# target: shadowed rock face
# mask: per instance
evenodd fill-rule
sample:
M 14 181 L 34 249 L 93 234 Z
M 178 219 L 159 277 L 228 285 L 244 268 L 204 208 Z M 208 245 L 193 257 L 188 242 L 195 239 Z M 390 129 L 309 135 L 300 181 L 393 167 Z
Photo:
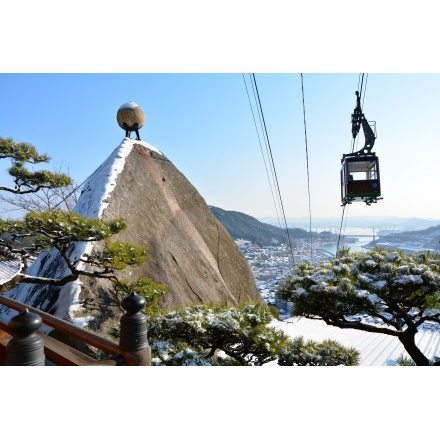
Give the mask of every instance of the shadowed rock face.
M 131 242 L 148 250 L 148 258 L 141 266 L 127 268 L 119 274 L 130 281 L 140 277 L 153 279 L 157 283 L 166 285 L 169 291 L 160 299 L 159 306 L 164 309 L 203 303 L 233 306 L 250 302 L 263 303 L 247 261 L 229 234 L 213 214 L 205 201 L 190 183 L 163 154 L 146 142 L 126 139 L 86 182 L 74 211 L 88 217 L 108 219 L 123 217 L 128 227 L 116 236 L 115 240 Z M 66 320 L 74 319 L 75 310 L 93 316 L 101 322 L 117 316 L 120 310 L 114 306 L 110 283 L 105 280 L 86 277 L 81 277 L 78 281 L 59 287 L 22 284 L 4 294 Z M 61 278 L 68 268 L 55 251 L 41 254 L 30 268 L 28 273 L 49 278 Z M 70 249 L 77 257 L 93 249 L 79 242 Z M 103 246 L 98 242 L 94 246 Z
M 198 303 L 233 305 L 249 302 L 262 302 L 261 296 L 257 290 L 255 281 L 246 260 L 229 234 L 212 213 L 205 201 L 185 177 L 165 156 L 147 148 L 143 145 L 134 143 L 133 148 L 126 158 L 124 168 L 119 174 L 102 215 L 103 220 L 122 216 L 127 224 L 127 229 L 114 238 L 120 240 L 129 241 L 142 246 L 148 250 L 148 260 L 142 265 L 125 271 L 124 276 L 129 277 L 147 276 L 159 283 L 167 284 L 168 291 L 159 304 L 164 308 L 170 308 Z

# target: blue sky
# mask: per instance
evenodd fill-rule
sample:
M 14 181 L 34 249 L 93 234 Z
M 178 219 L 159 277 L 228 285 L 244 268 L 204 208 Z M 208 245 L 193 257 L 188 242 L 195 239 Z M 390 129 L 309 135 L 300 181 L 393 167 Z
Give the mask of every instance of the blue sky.
M 51 156 L 51 167 L 66 166 L 77 183 L 82 183 L 122 141 L 124 133 L 115 122 L 118 107 L 130 100 L 140 104 L 147 118 L 141 133 L 142 139 L 159 148 L 192 183 L 209 204 L 259 217 L 277 217 L 280 203 L 268 178 L 264 159 L 243 80 L 243 72 L 255 72 L 285 216 L 296 218 L 340 218 L 340 158 L 351 150 L 351 119 L 360 72 L 369 73 L 362 106 L 368 120 L 376 122 L 378 136 L 373 150 L 380 158 L 383 200 L 372 206 L 354 202 L 346 211 L 347 218 L 384 216 L 440 218 L 435 202 L 438 156 L 436 123 L 439 119 L 440 74 L 434 53 L 437 26 L 430 1 L 421 0 L 416 9 L 407 4 L 397 10 L 391 5 L 371 1 L 368 8 L 341 0 L 333 2 L 308 2 L 292 7 L 288 1 L 274 0 L 269 10 L 263 2 L 252 3 L 224 0 L 220 5 L 197 1 L 132 2 L 130 11 L 122 11 L 118 2 L 108 1 L 105 7 L 80 0 L 68 9 L 57 8 L 50 0 L 30 1 L 3 5 L 5 20 L 0 32 L 5 42 L 0 61 L 0 136 L 31 143 Z M 306 128 L 304 124 L 301 88 L 301 71 L 303 75 Z M 36 13 L 50 8 L 51 13 L 34 18 Z M 305 127 L 307 131 L 308 175 L 306 157 Z
M 2 73 L 0 77 L 0 136 L 31 143 L 51 157 L 50 167 L 64 166 L 78 184 L 83 182 L 121 142 L 125 134 L 116 121 L 117 109 L 125 102 L 134 101 L 144 109 L 146 120 L 140 131 L 141 138 L 161 150 L 189 180 L 209 204 L 228 210 L 240 211 L 258 218 L 277 216 L 275 184 L 266 168 L 271 164 L 260 125 L 255 126 L 252 110 L 257 118 L 249 73 L 133 73 L 121 74 L 99 73 Z M 360 73 L 302 73 L 303 85 L 300 73 L 256 73 L 255 76 L 285 215 L 296 218 L 309 216 L 309 186 L 311 218 L 341 217 L 339 173 L 341 156 L 351 150 L 351 114 L 355 106 Z M 438 171 L 439 156 L 437 123 L 440 118 L 440 74 L 366 73 L 364 77 L 363 110 L 368 120 L 376 122 L 377 138 L 373 149 L 380 159 L 383 200 L 372 206 L 357 202 L 349 206 L 347 216 L 386 216 L 440 218 L 433 194 L 439 184 Z M 305 125 L 303 112 L 302 85 L 304 89 Z M 359 149 L 363 142 L 363 133 L 359 137 Z
M 118 107 L 131 99 L 143 108 L 147 119 L 140 137 L 160 149 L 187 177 L 209 204 L 258 216 L 275 216 L 275 210 L 241 72 L 255 72 L 286 215 L 296 217 L 309 216 L 300 75 L 303 71 L 308 142 L 312 217 L 340 217 L 339 173 L 341 156 L 351 147 L 350 115 L 354 108 L 359 72 L 369 72 L 363 110 L 370 121 L 376 121 L 378 136 L 373 150 L 380 157 L 383 199 L 376 206 L 351 205 L 347 216 L 412 216 L 437 218 L 438 135 L 440 79 L 437 55 L 439 38 L 437 4 L 430 0 L 396 3 L 371 0 L 366 3 L 353 3 L 346 0 L 297 2 L 274 0 L 269 2 L 224 0 L 220 3 L 195 0 L 132 1 L 125 4 L 111 0 L 104 3 L 78 0 L 74 3 L 49 0 L 2 3 L 0 74 L 0 136 L 31 143 L 52 157 L 51 165 L 64 163 L 79 184 L 96 169 L 121 142 L 124 134 L 115 121 Z M 419 369 L 297 369 L 282 369 L 254 393 L 256 406 L 228 400 L 227 411 L 222 398 L 233 389 L 253 390 L 266 376 L 258 370 L 214 370 L 162 370 L 151 372 L 154 381 L 119 370 L 127 389 L 153 396 L 138 407 L 131 405 L 127 417 L 145 417 L 145 404 L 158 424 L 180 435 L 183 424 L 199 408 L 207 389 L 218 398 L 210 400 L 211 409 L 227 417 L 250 408 L 250 418 L 263 412 L 266 423 L 234 427 L 237 432 L 262 439 L 273 435 L 274 422 L 290 420 L 293 411 L 296 415 L 295 433 L 309 434 L 312 425 L 315 435 L 339 434 L 341 405 L 345 411 L 344 428 L 366 438 L 372 433 L 358 428 L 364 425 L 364 412 L 374 405 L 377 413 L 395 414 L 387 399 L 376 399 L 382 388 L 402 401 L 412 380 L 420 386 Z M 69 388 L 70 402 L 75 393 L 87 410 L 105 416 L 114 408 L 115 390 L 107 386 L 118 373 L 110 369 L 86 370 L 90 386 L 103 396 L 98 407 L 84 398 L 84 374 L 77 378 L 65 370 L 50 371 L 51 384 L 60 378 L 58 390 Z M 341 380 L 352 388 L 361 383 L 373 392 L 364 392 L 354 405 L 346 405 L 346 395 L 339 392 Z M 169 424 L 169 411 L 153 411 L 157 408 L 174 407 L 163 387 L 164 382 L 186 400 L 175 399 L 178 423 Z M 33 385 L 48 405 L 61 396 L 51 394 L 39 369 Z M 408 417 L 427 420 L 434 405 L 408 406 Z M 390 423 L 380 428 L 382 436 L 408 433 L 408 425 Z M 419 434 L 433 431 L 430 423 L 415 424 Z M 198 422 L 201 433 L 211 428 L 211 420 Z M 432 392 L 433 380 L 424 372 L 428 386 L 418 388 Z M 10 394 L 15 409 L 16 382 L 12 381 Z M 402 407 L 396 407 L 395 420 L 402 420 Z M 49 72 L 72 73 L 76 75 L 44 75 Z M 144 74 L 114 76 L 107 73 L 140 73 Z M 315 424 L 317 410 L 324 423 Z M 16 410 L 5 414 L 15 421 Z M 26 414 L 39 420 L 39 412 Z M 77 75 L 94 71 L 98 75 Z M 43 73 L 39 76 L 17 73 Z

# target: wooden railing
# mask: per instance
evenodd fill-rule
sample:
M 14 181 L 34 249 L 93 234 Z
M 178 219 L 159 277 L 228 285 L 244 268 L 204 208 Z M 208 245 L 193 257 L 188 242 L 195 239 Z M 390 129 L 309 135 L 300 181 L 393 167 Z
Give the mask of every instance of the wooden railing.
M 0 304 L 6 306 L 19 312 L 6 324 L 0 322 L 0 365 L 23 365 L 41 366 L 45 365 L 68 366 L 89 366 L 93 365 L 114 366 L 146 366 L 151 365 L 151 351 L 148 343 L 146 317 L 141 311 L 145 303 L 143 298 L 135 294 L 125 297 L 121 304 L 126 312 L 121 318 L 120 339 L 118 344 L 112 341 L 37 309 L 12 299 L 0 295 Z M 80 341 L 105 353 L 103 359 L 96 359 L 59 340 L 37 331 L 43 322 L 47 325 L 73 340 Z

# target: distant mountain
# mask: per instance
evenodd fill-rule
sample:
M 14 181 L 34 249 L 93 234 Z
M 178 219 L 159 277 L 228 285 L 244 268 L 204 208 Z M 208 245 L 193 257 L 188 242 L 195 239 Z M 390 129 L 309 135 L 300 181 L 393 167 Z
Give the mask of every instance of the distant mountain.
M 440 219 L 432 219 L 413 217 L 404 218 L 398 217 L 387 217 L 383 216 L 373 217 L 361 217 L 349 217 L 346 222 L 345 228 L 375 228 L 377 232 L 381 230 L 396 231 L 407 231 L 420 230 L 435 226 L 440 225 Z M 319 229 L 340 228 L 341 218 L 313 218 L 311 230 Z M 300 218 L 287 218 L 286 220 L 288 225 L 303 228 L 309 229 L 310 219 L 302 217 Z M 278 225 L 278 219 L 273 217 L 263 217 L 257 219 L 263 222 L 274 225 Z
M 376 239 L 369 243 L 369 247 L 377 246 L 385 248 L 398 248 L 408 252 L 413 252 L 417 250 L 431 250 L 440 253 L 440 222 L 432 219 L 409 218 L 405 219 L 401 218 L 384 217 L 374 220 L 378 222 L 386 220 L 392 224 L 393 228 L 379 230 Z M 250 241 L 260 246 L 272 245 L 276 243 L 288 244 L 286 230 L 269 223 L 265 223 L 244 213 L 233 211 L 227 211 L 210 205 L 211 211 L 228 232 L 234 240 L 241 239 Z M 338 235 L 326 230 L 319 233 L 312 231 L 312 238 L 314 242 L 333 242 L 338 239 Z M 308 230 L 300 228 L 288 228 L 289 240 L 310 240 L 311 236 Z M 357 217 L 355 223 L 364 228 L 371 224 L 372 219 L 364 219 L 364 224 L 360 223 L 361 219 Z M 342 240 L 347 243 L 351 241 L 349 236 Z M 406 232 L 401 231 L 406 226 Z M 425 229 L 422 225 L 429 225 Z M 327 223 L 332 219 L 326 219 Z
M 288 239 L 302 239 L 306 240 L 310 239 L 310 233 L 304 229 L 300 228 L 288 228 L 288 237 L 285 229 L 266 223 L 261 222 L 255 218 L 243 213 L 234 211 L 227 211 L 217 207 L 210 206 L 211 211 L 230 234 L 234 240 L 242 239 L 250 241 L 260 246 L 264 246 L 276 244 L 288 244 Z M 312 238 L 330 238 L 330 236 L 337 237 L 326 230 L 325 232 L 320 233 L 312 232 Z
M 419 250 L 430 250 L 436 252 L 440 252 L 440 225 L 436 226 L 433 226 L 426 229 L 384 234 L 369 244 L 369 247 L 376 246 L 387 248 L 398 248 L 409 252 L 413 252 Z

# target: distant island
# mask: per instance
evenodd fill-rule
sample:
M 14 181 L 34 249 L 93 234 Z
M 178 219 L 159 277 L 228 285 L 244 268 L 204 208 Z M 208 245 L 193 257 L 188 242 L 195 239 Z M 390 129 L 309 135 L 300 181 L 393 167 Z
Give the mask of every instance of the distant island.
M 395 249 L 400 249 L 409 253 L 424 250 L 429 250 L 435 252 L 440 252 L 440 225 L 421 230 L 406 231 L 400 232 L 382 232 L 377 239 L 373 240 L 370 244 L 365 247 L 370 248 L 377 246 L 382 248 Z

